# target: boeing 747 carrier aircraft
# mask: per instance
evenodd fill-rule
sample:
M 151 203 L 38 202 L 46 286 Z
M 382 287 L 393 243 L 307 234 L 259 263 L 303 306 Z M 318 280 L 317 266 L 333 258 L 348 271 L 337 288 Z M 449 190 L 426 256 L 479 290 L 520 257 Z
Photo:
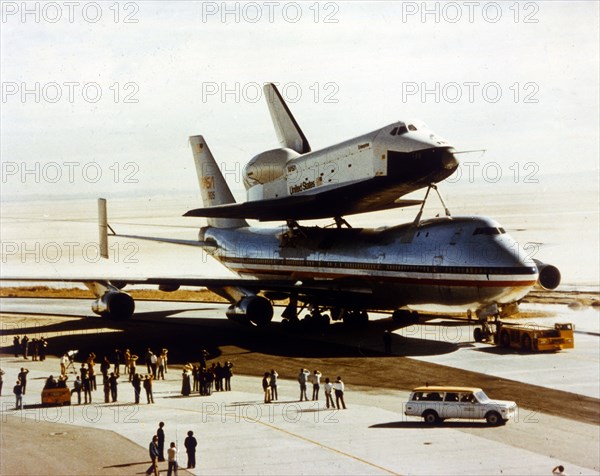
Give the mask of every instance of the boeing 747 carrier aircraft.
M 82 281 L 96 294 L 93 311 L 105 317 L 123 319 L 134 315 L 134 299 L 122 288 L 127 284 L 153 284 L 165 291 L 173 291 L 184 285 L 206 287 L 232 302 L 226 314 L 229 318 L 258 326 L 269 324 L 274 314 L 272 299 L 289 298 L 289 303 L 282 315 L 285 321 L 296 322 L 301 309 L 307 307 L 317 321 L 327 323 L 330 319 L 351 322 L 365 322 L 369 311 L 388 311 L 400 319 L 410 307 L 433 306 L 472 312 L 484 317 L 510 310 L 537 284 L 548 289 L 555 289 L 561 281 L 558 268 L 532 259 L 494 219 L 474 216 L 445 216 L 421 221 L 422 206 L 414 222 L 377 229 L 350 228 L 343 215 L 399 206 L 398 196 L 428 185 L 447 177 L 456 167 L 452 146 L 423 127 L 410 123 L 398 122 L 366 135 L 314 153 L 274 87 L 266 85 L 272 94 L 269 105 L 282 148 L 262 154 L 252 160 L 245 173 L 249 202 L 237 204 L 203 136 L 189 137 L 204 207 L 184 214 L 207 217 L 207 226 L 200 228 L 198 238 L 191 240 L 170 239 L 115 233 L 108 223 L 105 199 L 99 199 L 100 244 L 103 256 L 108 257 L 108 236 L 142 239 L 203 248 L 224 266 L 238 274 L 238 278 L 211 279 L 206 277 L 186 278 L 147 277 L 130 279 L 104 277 L 46 279 L 50 281 Z M 286 221 L 286 226 L 268 228 L 249 226 L 247 218 Z M 306 218 L 330 218 L 335 221 L 331 227 L 303 226 L 297 221 Z M 325 172 L 309 177 L 310 163 Z

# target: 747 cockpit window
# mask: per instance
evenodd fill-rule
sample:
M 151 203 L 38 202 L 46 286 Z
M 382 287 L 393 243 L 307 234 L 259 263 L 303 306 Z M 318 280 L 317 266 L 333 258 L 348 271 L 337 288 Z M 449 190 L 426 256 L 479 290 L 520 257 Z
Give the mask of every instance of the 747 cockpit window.
M 501 227 L 495 228 L 497 227 L 479 227 L 474 230 L 473 235 L 483 234 L 484 235 L 497 235 L 506 233 L 505 229 Z

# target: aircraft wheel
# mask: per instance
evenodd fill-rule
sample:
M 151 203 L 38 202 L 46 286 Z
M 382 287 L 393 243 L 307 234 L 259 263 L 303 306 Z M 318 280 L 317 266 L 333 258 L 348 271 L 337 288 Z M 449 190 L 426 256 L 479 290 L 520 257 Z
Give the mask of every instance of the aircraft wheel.
M 343 323 L 348 326 L 352 326 L 355 322 L 356 318 L 356 314 L 355 311 L 346 311 L 343 316 Z
M 356 311 L 347 311 L 344 316 L 344 324 L 345 324 L 351 327 L 356 327 L 356 328 L 364 326 L 368 323 L 368 315 L 366 311 L 360 311 L 354 310 Z
M 330 311 L 331 316 L 331 320 L 336 321 L 343 320 L 345 315 L 347 312 L 342 308 L 332 308 Z
M 532 350 L 532 343 L 531 339 L 529 335 L 525 334 L 522 339 L 522 343 L 521 348 L 524 352 L 531 352 Z
M 473 332 L 474 340 L 477 342 L 482 342 L 483 340 L 483 332 L 481 328 L 477 327 L 476 327 Z
M 319 318 L 319 324 L 323 327 L 328 327 L 330 323 L 330 319 L 329 315 L 325 314 L 321 314 Z
M 359 321 L 358 321 L 360 325 L 364 325 L 368 324 L 369 319 L 368 317 L 368 313 L 365 311 L 361 311 L 359 315 Z
M 508 331 L 507 332 L 506 330 L 501 332 L 500 340 L 501 346 L 505 348 L 509 348 L 510 346 L 510 339 Z
M 396 322 L 402 322 L 409 319 L 411 315 L 410 311 L 402 309 L 398 309 L 394 311 L 392 315 L 392 319 Z

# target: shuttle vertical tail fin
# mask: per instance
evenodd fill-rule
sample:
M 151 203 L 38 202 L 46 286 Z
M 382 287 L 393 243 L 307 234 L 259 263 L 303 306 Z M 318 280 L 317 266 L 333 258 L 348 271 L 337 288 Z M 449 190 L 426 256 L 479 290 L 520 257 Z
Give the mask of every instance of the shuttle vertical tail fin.
M 277 137 L 282 147 L 288 148 L 294 150 L 299 153 L 303 154 L 311 151 L 309 143 L 276 87 L 273 83 L 266 83 L 263 88 L 264 93 L 269 109 Z
M 203 136 L 190 136 L 190 143 L 192 148 L 197 175 L 204 207 L 210 207 L 220 205 L 235 203 L 235 200 Z M 218 228 L 236 228 L 248 226 L 248 223 L 242 219 L 218 218 L 207 218 L 208 225 Z

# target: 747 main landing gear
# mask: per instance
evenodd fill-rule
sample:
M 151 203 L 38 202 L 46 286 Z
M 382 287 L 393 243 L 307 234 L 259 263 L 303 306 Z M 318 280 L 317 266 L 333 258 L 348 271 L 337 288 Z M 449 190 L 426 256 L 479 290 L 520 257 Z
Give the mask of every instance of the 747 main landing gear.
M 302 319 L 299 319 L 298 316 L 303 310 L 297 311 L 297 300 L 290 298 L 290 302 L 282 314 L 284 325 L 298 325 L 309 328 L 316 329 L 314 328 L 323 329 L 329 325 L 331 321 L 343 321 L 344 325 L 355 328 L 365 326 L 368 322 L 368 313 L 364 310 L 360 310 L 337 308 L 331 308 L 330 311 L 331 316 L 325 312 L 323 308 L 316 306 Z
M 365 326 L 368 322 L 368 313 L 364 310 L 341 310 L 341 318 L 344 324 L 350 327 L 360 327 Z
M 314 309 L 313 311 L 307 314 L 303 319 L 299 319 L 296 315 L 292 315 L 288 312 L 286 316 L 286 311 L 282 314 L 283 320 L 282 322 L 284 326 L 291 326 L 314 330 L 318 329 L 321 330 L 327 328 L 330 323 L 330 316 L 325 313 L 321 313 L 318 309 Z
M 297 296 L 291 296 L 288 304 L 282 313 L 283 323 L 286 326 L 298 326 L 298 325 L 309 328 L 319 329 L 326 328 L 330 322 L 330 318 L 328 314 L 323 314 L 318 306 L 314 306 L 311 311 L 301 321 L 297 316 L 304 310 L 305 306 L 298 310 L 298 300 Z

